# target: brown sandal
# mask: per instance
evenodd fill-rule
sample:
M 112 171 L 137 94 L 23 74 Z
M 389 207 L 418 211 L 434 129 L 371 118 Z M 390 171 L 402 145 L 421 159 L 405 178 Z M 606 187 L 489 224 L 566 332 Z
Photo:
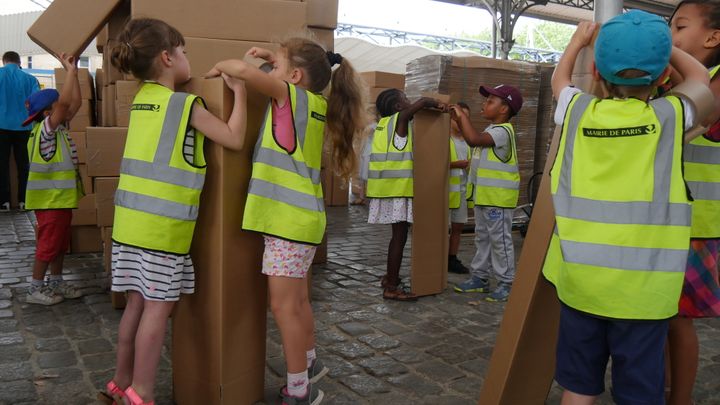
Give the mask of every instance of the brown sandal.
M 418 297 L 414 294 L 405 290 L 405 289 L 400 286 L 393 287 L 385 286 L 383 293 L 383 298 L 386 299 L 400 301 L 417 301 Z

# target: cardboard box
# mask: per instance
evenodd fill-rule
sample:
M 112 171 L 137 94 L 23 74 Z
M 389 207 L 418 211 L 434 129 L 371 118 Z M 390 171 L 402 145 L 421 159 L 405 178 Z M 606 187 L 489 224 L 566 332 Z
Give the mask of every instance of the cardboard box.
M 103 246 L 103 265 L 106 272 L 109 273 L 111 272 L 112 246 L 112 227 L 101 227 L 101 235 Z
M 95 194 L 88 194 L 79 200 L 78 208 L 73 210 L 72 221 L 72 226 L 85 225 L 95 225 L 96 221 Z
M 337 28 L 338 10 L 338 0 L 304 0 L 307 4 L 307 24 L 309 27 L 313 27 L 333 29 Z
M 95 90 L 94 89 L 94 81 L 87 68 L 78 68 L 78 80 L 82 99 L 86 100 L 90 100 L 94 99 Z M 62 68 L 55 68 L 54 73 L 55 83 L 57 91 L 61 91 L 66 81 L 67 72 Z
M 103 122 L 100 124 L 104 127 L 112 127 L 116 126 L 115 102 L 116 96 L 116 89 L 114 83 L 104 87 L 103 92 L 102 114 Z
M 69 125 L 69 129 L 73 132 L 81 132 L 85 131 L 87 127 L 94 125 L 94 105 L 92 101 L 87 99 L 83 99 L 80 107 L 75 115 L 70 121 Z
M 103 250 L 101 238 L 100 229 L 94 225 L 85 225 L 81 226 L 71 226 L 71 253 L 82 253 L 99 252 Z
M 119 176 L 119 171 L 127 135 L 127 127 L 88 127 L 86 137 L 87 141 L 88 169 L 88 173 L 91 177 L 112 176 Z
M 369 87 L 388 88 L 404 89 L 405 85 L 405 75 L 384 72 L 376 71 L 366 72 L 359 73 L 361 77 Z
M 93 194 L 93 189 L 92 178 L 88 175 L 87 170 L 87 164 L 78 164 L 78 171 L 81 178 L 82 187 L 85 194 Z
M 58 0 L 52 2 L 27 31 L 28 36 L 41 47 L 53 55 L 58 55 L 63 52 L 78 56 L 83 52 L 108 20 L 114 9 L 119 5 L 122 0 L 95 0 L 91 1 L 77 0 Z
M 218 0 L 192 1 L 160 0 L 132 0 L 132 18 L 149 17 L 162 19 L 182 32 L 184 36 L 189 37 L 252 41 L 271 42 L 294 32 L 299 32 L 306 28 L 306 3 L 292 1 L 270 0 L 250 0 L 236 1 Z
M 96 122 L 98 126 L 104 126 L 103 109 L 103 100 L 96 100 L 95 105 Z
M 447 285 L 448 225 L 448 197 L 449 153 L 450 119 L 449 114 L 426 110 L 422 110 L 414 116 L 413 123 L 414 127 L 413 150 L 414 161 L 413 170 L 414 180 L 412 252 L 411 263 L 411 284 L 412 292 L 421 296 L 441 293 Z
M 105 47 L 105 51 L 103 55 L 103 72 L 105 76 L 104 81 L 105 85 L 114 84 L 116 81 L 124 79 L 124 74 L 112 64 L 110 56 L 112 48 L 112 42 Z
M 85 132 L 70 132 L 70 136 L 76 146 L 77 154 L 79 163 L 87 163 L 86 138 Z
M 104 69 L 96 69 L 95 78 L 95 85 L 96 99 L 98 100 L 102 100 L 103 98 L 102 90 L 105 86 L 106 85 L 105 80 L 105 74 L 103 70 Z
M 314 28 L 308 28 L 314 38 L 319 43 L 327 50 L 334 51 L 334 29 Z
M 114 218 L 114 201 L 115 193 L 118 187 L 119 177 L 95 177 L 93 180 L 93 186 L 95 194 L 96 222 L 98 226 L 109 227 L 113 226 Z
M 115 82 L 115 90 L 116 94 L 115 105 L 115 117 L 117 126 L 125 127 L 129 125 L 130 111 L 130 106 L 131 108 L 135 96 L 140 87 L 140 83 L 137 81 L 129 81 L 124 80 Z
M 276 49 L 277 45 L 268 43 L 245 41 L 210 39 L 185 36 L 185 49 L 192 71 L 195 76 L 201 76 L 213 68 L 216 63 L 222 60 L 232 58 L 238 58 L 242 59 L 247 51 L 251 48 L 255 46 L 272 49 Z
M 172 351 L 174 397 L 179 405 L 192 404 L 248 404 L 263 399 L 264 375 L 256 371 L 265 368 L 265 336 L 267 313 L 266 278 L 260 273 L 263 250 L 263 240 L 259 234 L 242 231 L 241 224 L 250 176 L 253 150 L 268 100 L 248 87 L 248 125 L 244 148 L 238 152 L 227 150 L 209 140 L 206 146 L 207 174 L 191 253 L 194 261 L 196 283 L 204 287 L 177 303 L 173 318 Z M 233 96 L 221 79 L 203 80 L 194 78 L 185 90 L 202 96 L 212 113 L 223 119 L 227 119 L 232 109 Z
M 380 87 L 371 87 L 370 89 L 369 87 L 368 102 L 373 106 L 373 110 L 375 108 L 375 104 L 378 97 L 380 93 L 390 88 Z

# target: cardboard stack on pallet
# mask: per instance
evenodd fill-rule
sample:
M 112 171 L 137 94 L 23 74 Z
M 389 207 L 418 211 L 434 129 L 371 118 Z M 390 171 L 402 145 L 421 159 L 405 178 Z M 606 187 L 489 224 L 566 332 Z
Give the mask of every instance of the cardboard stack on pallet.
M 420 97 L 422 93 L 432 92 L 451 95 L 454 100 L 467 102 L 471 109 L 471 120 L 475 129 L 482 130 L 490 123 L 481 117 L 480 111 L 484 99 L 478 90 L 481 85 L 492 86 L 507 84 L 517 87 L 523 95 L 524 103 L 520 113 L 511 120 L 516 132 L 518 158 L 521 177 L 519 204 L 525 204 L 527 200 L 527 184 L 535 170 L 535 160 L 541 76 L 538 65 L 524 62 L 491 59 L 482 57 L 458 57 L 439 55 L 431 55 L 411 61 L 407 66 L 406 85 L 406 94 L 411 100 Z

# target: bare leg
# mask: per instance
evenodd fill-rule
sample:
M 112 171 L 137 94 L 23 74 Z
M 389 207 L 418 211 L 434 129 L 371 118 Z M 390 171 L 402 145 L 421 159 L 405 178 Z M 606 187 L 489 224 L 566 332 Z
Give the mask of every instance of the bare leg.
M 670 321 L 668 340 L 670 359 L 670 383 L 671 389 L 669 405 L 692 405 L 692 393 L 698 367 L 699 347 L 697 335 L 691 318 L 676 317 Z
M 115 374 L 113 380 L 119 388 L 124 389 L 130 385 L 133 379 L 133 373 L 135 350 L 135 338 L 143 311 L 144 304 L 144 300 L 141 294 L 137 292 L 132 291 L 128 293 L 127 304 L 122 317 L 118 330 L 117 362 Z
M 462 231 L 464 224 L 458 223 L 451 223 L 451 231 L 449 241 L 449 256 L 456 256 L 459 249 L 460 240 Z
M 132 387 L 144 401 L 151 401 L 154 397 L 154 391 L 157 369 L 164 341 L 168 319 L 174 306 L 174 302 L 151 301 L 145 300 L 135 340 L 135 351 L 133 373 Z
M 293 374 L 304 372 L 307 368 L 307 362 L 306 351 L 311 347 L 312 335 L 312 326 L 308 324 L 313 322 L 311 309 L 307 300 L 307 280 L 303 279 L 278 276 L 268 276 L 271 309 L 275 320 L 281 333 L 283 348 L 287 365 L 287 372 Z
M 399 273 L 402 262 L 403 255 L 408 233 L 409 226 L 408 222 L 392 223 L 392 235 L 388 250 L 387 265 L 387 273 L 386 280 L 389 287 L 397 286 L 400 280 Z

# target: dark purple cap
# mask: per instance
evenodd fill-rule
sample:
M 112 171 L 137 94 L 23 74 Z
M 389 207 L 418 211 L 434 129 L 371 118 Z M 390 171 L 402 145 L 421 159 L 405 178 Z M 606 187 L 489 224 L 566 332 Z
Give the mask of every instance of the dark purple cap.
M 520 110 L 523 103 L 523 99 L 521 93 L 517 88 L 507 85 L 502 84 L 493 88 L 484 86 L 479 87 L 479 91 L 483 96 L 487 97 L 491 95 L 497 96 L 507 103 L 514 114 L 517 114 Z

